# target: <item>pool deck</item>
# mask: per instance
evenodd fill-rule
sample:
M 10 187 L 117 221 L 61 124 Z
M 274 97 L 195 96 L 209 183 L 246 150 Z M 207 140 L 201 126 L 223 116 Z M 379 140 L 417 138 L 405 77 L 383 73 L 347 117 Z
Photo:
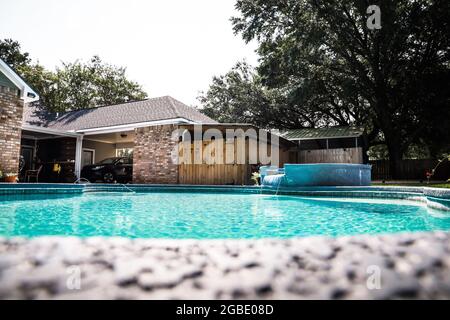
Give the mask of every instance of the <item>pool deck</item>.
M 45 237 L 28 240 L 20 238 L 0 239 L 0 299 L 398 299 L 450 299 L 450 233 L 436 232 L 377 236 L 357 236 L 334 238 L 310 238 L 247 240 L 164 240 L 113 238 L 75 238 Z

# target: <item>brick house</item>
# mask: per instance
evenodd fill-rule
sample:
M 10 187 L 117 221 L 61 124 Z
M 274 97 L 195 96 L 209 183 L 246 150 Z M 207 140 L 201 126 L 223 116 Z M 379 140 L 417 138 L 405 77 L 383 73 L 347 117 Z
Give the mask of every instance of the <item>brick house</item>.
M 29 103 L 39 99 L 37 93 L 13 70 L 5 62 L 0 59 L 0 151 L 1 155 L 0 160 L 0 169 L 4 172 L 16 172 L 19 165 L 19 159 L 21 143 L 21 134 L 22 116 L 25 103 Z
M 57 114 L 48 112 L 35 102 L 39 97 L 7 64 L 0 60 L 0 170 L 17 172 L 19 167 L 19 159 L 22 155 L 22 172 L 44 164 L 41 181 L 60 182 L 73 182 L 80 174 L 82 167 L 108 158 L 133 152 L 133 183 L 190 184 L 248 184 L 253 168 L 251 162 L 241 163 L 233 162 L 221 164 L 201 163 L 186 165 L 173 160 L 173 151 L 182 139 L 172 133 L 181 130 L 188 134 L 199 126 L 203 126 L 202 132 L 208 128 L 223 132 L 231 128 L 245 130 L 258 129 L 246 124 L 220 124 L 196 110 L 169 96 L 155 98 Z M 280 152 L 281 165 L 292 157 L 291 148 L 296 145 L 284 138 L 278 137 L 276 147 Z M 52 172 L 55 163 L 63 168 L 56 177 Z M 195 153 L 195 142 L 192 143 L 190 152 Z M 204 141 L 206 144 L 215 143 L 215 140 Z M 262 140 L 258 135 L 253 139 Z M 247 149 L 252 144 L 247 141 Z

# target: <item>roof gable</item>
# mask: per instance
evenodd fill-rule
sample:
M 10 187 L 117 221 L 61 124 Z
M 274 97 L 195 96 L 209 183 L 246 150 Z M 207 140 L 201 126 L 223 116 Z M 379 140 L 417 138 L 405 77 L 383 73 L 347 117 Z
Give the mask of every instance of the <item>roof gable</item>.
M 197 123 L 215 123 L 217 122 L 196 110 L 169 96 L 155 98 L 100 107 L 67 112 L 60 115 L 46 112 L 38 106 L 33 106 L 29 105 L 24 112 L 23 124 L 43 126 L 64 131 L 81 131 L 84 129 L 90 129 L 124 125 L 155 121 L 174 119 L 180 118 Z
M 18 73 L 5 62 L 0 58 L 0 73 L 3 77 L 3 83 L 9 86 L 13 83 L 14 87 L 20 90 L 21 98 L 25 100 L 26 102 L 30 102 L 38 100 L 39 98 L 38 94 L 30 87 Z

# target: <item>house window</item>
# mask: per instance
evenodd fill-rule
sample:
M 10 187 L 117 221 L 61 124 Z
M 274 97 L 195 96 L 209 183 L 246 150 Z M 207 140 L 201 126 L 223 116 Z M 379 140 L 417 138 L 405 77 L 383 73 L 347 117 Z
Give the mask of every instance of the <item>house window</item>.
M 116 150 L 116 156 L 119 157 L 132 157 L 133 155 L 133 148 L 119 148 L 117 149 Z

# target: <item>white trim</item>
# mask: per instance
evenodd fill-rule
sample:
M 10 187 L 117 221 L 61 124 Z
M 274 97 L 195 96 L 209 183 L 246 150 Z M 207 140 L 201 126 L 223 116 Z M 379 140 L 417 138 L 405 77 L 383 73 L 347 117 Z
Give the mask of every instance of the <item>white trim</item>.
M 35 126 L 24 124 L 22 124 L 22 130 L 25 130 L 35 132 L 48 134 L 62 136 L 73 137 L 77 137 L 82 136 L 82 134 L 73 132 L 69 132 L 43 127 Z
M 26 102 L 31 102 L 39 100 L 39 96 L 21 77 L 7 64 L 0 58 L 0 71 L 19 89 L 21 93 L 21 98 Z
M 82 148 L 83 153 L 85 151 L 92 152 L 93 154 L 92 160 L 92 164 L 96 163 L 95 162 L 95 155 L 96 151 L 95 149 L 87 148 Z
M 303 138 L 292 138 L 282 137 L 285 139 L 291 141 L 296 141 L 311 140 L 315 140 L 330 139 L 334 139 L 351 138 L 357 138 L 363 135 L 361 134 L 357 135 L 345 136 L 341 136 L 321 137 Z
M 232 127 L 233 126 L 237 126 L 241 127 L 246 126 L 253 127 L 259 129 L 257 126 L 247 123 L 227 123 L 209 122 L 210 123 L 206 122 L 198 123 L 193 122 L 190 124 L 193 124 L 205 126 L 228 126 Z M 278 133 L 277 135 L 279 135 Z
M 184 118 L 174 118 L 172 119 L 162 120 L 143 122 L 128 124 L 112 126 L 103 127 L 87 129 L 82 129 L 75 131 L 68 131 L 76 133 L 75 132 L 80 134 L 91 135 L 107 133 L 112 133 L 124 131 L 130 131 L 136 128 L 151 126 L 157 125 L 172 124 L 197 124 L 191 121 Z
M 61 139 L 65 137 L 66 136 L 57 135 L 59 136 L 38 137 L 40 138 L 28 135 L 22 135 L 22 138 L 38 141 L 47 140 Z M 70 137 L 75 138 L 75 137 L 70 136 Z
M 89 141 L 102 143 L 107 144 L 116 144 L 116 142 L 112 142 L 104 140 L 89 138 L 85 138 L 90 136 L 85 136 L 84 141 Z
M 41 139 L 34 136 L 26 135 L 22 134 L 21 137 L 23 139 L 34 140 L 38 140 Z

